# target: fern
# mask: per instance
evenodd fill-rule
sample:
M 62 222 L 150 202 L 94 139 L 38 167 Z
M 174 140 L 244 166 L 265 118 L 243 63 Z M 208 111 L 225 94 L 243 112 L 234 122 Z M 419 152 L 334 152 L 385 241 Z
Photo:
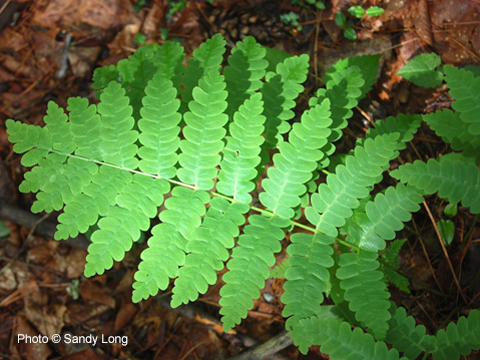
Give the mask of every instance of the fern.
M 401 290 L 410 294 L 410 290 L 408 288 L 409 282 L 406 277 L 402 276 L 396 272 L 399 268 L 399 252 L 401 248 L 406 241 L 406 238 L 405 239 L 392 241 L 391 245 L 387 247 L 382 257 L 383 261 L 383 265 L 382 271 L 385 276 L 384 280 L 388 280 L 397 286 Z
M 438 191 L 440 197 L 446 199 L 452 203 L 457 203 L 461 200 L 464 207 L 470 207 L 470 211 L 474 214 L 480 213 L 480 172 L 478 168 L 475 164 L 453 154 L 442 156 L 441 161 L 431 159 L 426 163 L 420 161 L 416 161 L 412 164 L 406 164 L 393 171 L 391 175 L 401 181 L 417 188 L 425 195 Z
M 478 79 L 472 71 L 445 67 L 445 79 L 455 100 L 453 108 L 425 116 L 425 121 L 459 153 L 446 155 L 437 160 L 403 165 L 389 174 L 402 182 L 373 196 L 372 191 L 422 123 L 419 115 L 400 115 L 376 122 L 340 165 L 328 167 L 331 172 L 324 181 L 317 170 L 325 170 L 354 108 L 374 83 L 379 56 L 343 59 L 326 72 L 326 88 L 318 90 L 301 116 L 293 124 L 295 100 L 304 89 L 309 60 L 307 56 L 278 56 L 249 37 L 238 43 L 227 58 L 228 66 L 222 69 L 226 41 L 218 34 L 195 50 L 185 68 L 183 47 L 173 42 L 143 47 L 128 59 L 95 71 L 93 85 L 101 102 L 91 106 L 87 99 L 69 98 L 66 112 L 50 101 L 43 128 L 7 120 L 7 131 L 15 152 L 22 154 L 23 166 L 30 167 L 19 190 L 38 193 L 31 211 L 61 211 L 55 239 L 74 237 L 96 225 L 88 251 L 85 275 L 102 274 L 114 265 L 148 229 L 151 233 L 134 278 L 132 299 L 136 303 L 172 286 L 172 307 L 194 301 L 217 281 L 218 271 L 224 271 L 220 303 L 225 332 L 245 319 L 269 276 L 284 276 L 283 312 L 287 328 L 303 353 L 315 343 L 333 359 L 399 359 L 398 350 L 411 360 L 423 352 L 435 359 L 454 359 L 479 347 L 480 318 L 477 311 L 431 336 L 401 309 L 391 308 L 386 283 L 387 278 L 408 291 L 395 272 L 401 240 L 387 244 L 419 208 L 424 195 L 438 191 L 439 196 L 453 203 L 461 202 L 475 214 L 480 212 L 480 174 L 474 159 L 478 162 L 477 115 Z M 287 239 L 288 260 L 271 272 L 283 239 Z M 311 226 L 294 220 L 304 215 Z M 150 228 L 151 220 L 158 216 L 160 223 Z M 322 305 L 329 296 L 335 306 Z M 382 339 L 394 345 L 389 351 Z M 260 205 L 251 202 L 258 197 Z
M 404 357 L 400 358 L 398 351 L 394 349 L 389 350 L 384 342 L 375 342 L 373 337 L 369 334 L 365 334 L 360 328 L 351 329 L 351 325 L 345 322 L 341 322 L 335 319 L 330 319 L 326 320 L 316 317 L 310 317 L 312 318 L 301 320 L 299 329 L 292 331 L 292 337 L 295 341 L 295 344 L 300 346 L 301 352 L 306 352 L 308 347 L 304 344 L 321 344 L 320 351 L 324 353 L 328 353 L 332 360 L 356 359 L 375 360 L 409 360 Z
M 463 151 L 462 155 L 469 157 L 475 157 L 477 164 L 480 163 L 480 135 L 472 135 L 469 131 L 469 124 L 462 120 L 459 112 L 453 112 L 448 109 L 444 110 L 441 110 L 428 114 L 423 117 L 424 121 L 446 142 L 451 144 L 452 149 L 459 151 Z

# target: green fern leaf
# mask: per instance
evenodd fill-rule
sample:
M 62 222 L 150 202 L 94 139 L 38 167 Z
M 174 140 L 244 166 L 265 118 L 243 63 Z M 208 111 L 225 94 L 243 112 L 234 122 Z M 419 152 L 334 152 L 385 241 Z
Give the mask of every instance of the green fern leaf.
M 363 332 L 359 327 L 352 330 L 351 325 L 345 322 L 341 322 L 336 319 L 329 319 L 325 320 L 317 317 L 312 317 L 308 319 L 301 320 L 300 327 L 290 333 L 296 345 L 299 345 L 302 353 L 306 354 L 308 350 L 308 344 L 315 345 L 321 345 L 320 351 L 329 355 L 330 359 L 335 360 L 357 359 L 360 360 L 397 360 L 401 357 L 396 349 L 389 350 L 384 342 L 380 341 L 376 342 L 372 336 Z M 404 357 L 400 360 L 409 360 Z
M 260 162 L 260 146 L 264 140 L 262 136 L 265 117 L 261 114 L 263 110 L 263 103 L 260 93 L 255 93 L 245 102 L 234 115 L 234 121 L 229 125 L 230 135 L 226 137 L 227 143 L 223 151 L 223 158 L 220 164 L 221 169 L 218 175 L 217 190 L 227 196 L 231 196 L 236 200 L 247 204 L 251 202 L 252 198 L 249 193 L 255 188 L 255 184 L 252 180 L 257 176 L 257 172 L 255 168 Z
M 389 329 L 386 336 L 385 341 L 393 345 L 394 348 L 401 352 L 410 359 L 416 359 L 422 352 L 435 349 L 436 345 L 434 337 L 426 334 L 426 329 L 423 325 L 415 326 L 415 319 L 410 316 L 406 317 L 406 312 L 404 308 L 398 308 L 392 303 L 391 311 L 392 317 L 389 323 Z
M 139 148 L 138 153 L 141 159 L 139 163 L 140 170 L 166 178 L 171 178 L 175 176 L 176 172 L 175 164 L 177 163 L 177 156 L 176 152 L 180 143 L 179 137 L 181 116 L 177 111 L 180 105 L 180 101 L 176 99 L 177 93 L 171 81 L 165 79 L 163 73 L 157 73 L 149 83 L 145 90 L 146 95 L 142 101 L 144 106 L 140 111 L 142 118 L 138 121 L 138 126 L 141 131 L 139 138 L 140 143 L 144 146 Z
M 265 130 L 265 147 L 270 148 L 276 147 L 278 143 L 282 142 L 281 134 L 286 133 L 290 127 L 286 121 L 291 119 L 295 116 L 291 109 L 296 105 L 294 100 L 305 88 L 300 84 L 306 80 L 309 64 L 309 59 L 308 55 L 304 54 L 299 57 L 297 56 L 287 58 L 282 62 L 277 65 L 276 74 L 272 72 L 267 73 L 266 80 L 261 91 L 265 102 L 263 115 L 266 117 Z
M 458 154 L 450 154 L 442 157 L 440 160 L 431 159 L 426 163 L 418 160 L 411 164 L 406 164 L 391 172 L 391 176 L 420 190 L 426 195 L 431 194 L 438 191 L 440 197 L 446 199 L 452 203 L 457 203 L 461 200 L 464 207 L 471 207 L 470 211 L 474 214 L 480 213 L 480 172 L 477 166 L 473 163 L 469 162 L 458 156 L 452 156 Z
M 382 281 L 383 273 L 377 270 L 380 263 L 376 260 L 379 254 L 363 251 L 356 253 L 345 253 L 340 255 L 339 260 L 339 268 L 336 273 L 337 278 L 341 280 L 340 287 L 346 291 L 344 297 L 349 303 L 350 310 L 354 312 L 357 320 L 363 322 L 368 329 L 372 331 L 376 338 L 380 340 L 384 338 L 388 329 L 387 321 L 392 317 L 388 310 L 390 306 L 389 300 L 390 294 L 387 290 L 386 284 Z
M 399 269 L 399 252 L 401 248 L 406 241 L 406 239 L 401 240 L 396 240 L 391 242 L 390 246 L 387 247 L 382 257 L 384 264 L 381 269 L 385 276 L 384 280 L 389 281 L 396 285 L 399 289 L 410 294 L 410 290 L 408 289 L 409 283 L 408 279 L 395 271 Z
M 245 221 L 243 214 L 249 210 L 248 206 L 244 204 L 235 202 L 230 204 L 225 200 L 218 198 L 213 198 L 210 203 L 210 207 L 200 227 L 196 228 L 195 232 L 185 248 L 187 253 L 184 266 L 179 269 L 178 277 L 175 281 L 175 285 L 173 289 L 172 303 L 172 307 L 176 307 L 183 303 L 196 300 L 199 293 L 205 293 L 210 285 L 214 284 L 217 279 L 217 275 L 215 271 L 220 271 L 224 267 L 223 262 L 229 259 L 229 252 L 226 250 L 234 247 L 234 237 L 237 237 L 239 233 L 238 227 L 242 225 Z
M 210 39 L 201 44 L 199 48 L 195 49 L 193 53 L 193 57 L 188 60 L 188 66 L 181 81 L 184 89 L 181 93 L 183 104 L 188 104 L 193 99 L 192 92 L 195 87 L 199 84 L 200 79 L 212 71 L 219 72 L 223 58 L 226 42 L 221 34 L 216 34 Z M 185 113 L 187 109 L 181 109 L 181 113 Z
M 379 65 L 379 61 L 382 55 L 365 55 L 363 56 L 359 56 L 349 57 L 345 59 L 340 60 L 329 68 L 326 71 L 325 75 L 322 80 L 326 83 L 337 73 L 341 70 L 351 68 L 356 65 L 360 71 L 365 82 L 364 83 L 361 88 L 361 94 L 359 100 L 363 98 L 371 89 L 375 82 L 378 73 Z
M 102 92 L 101 89 L 105 88 L 111 81 L 115 81 L 120 82 L 120 74 L 118 68 L 114 65 L 110 65 L 108 66 L 98 67 L 94 70 L 93 75 L 93 79 L 92 88 L 98 90 L 95 95 L 99 99 Z
M 400 134 L 400 137 L 398 141 L 398 150 L 402 150 L 406 148 L 406 143 L 412 140 L 414 135 L 421 124 L 423 118 L 419 115 L 405 114 L 399 114 L 396 118 L 391 116 L 383 121 L 379 120 L 375 122 L 375 127 L 368 130 L 366 134 L 366 138 L 374 138 L 379 135 L 388 134 L 396 132 Z
M 275 217 L 268 218 L 252 214 L 249 218 L 249 224 L 245 227 L 242 235 L 238 239 L 238 247 L 234 248 L 231 259 L 227 265 L 229 271 L 222 277 L 225 284 L 220 291 L 221 298 L 220 302 L 224 331 L 227 332 L 247 316 L 247 311 L 253 307 L 253 300 L 260 297 L 260 289 L 264 287 L 265 281 L 270 275 L 269 267 L 275 264 L 274 253 L 281 251 L 280 241 L 286 236 L 281 228 L 287 227 L 291 221 L 286 219 Z
M 374 224 L 375 232 L 384 239 L 389 240 L 393 240 L 396 236 L 395 232 L 404 228 L 403 222 L 408 222 L 411 218 L 411 213 L 418 211 L 420 208 L 419 203 L 423 202 L 423 199 L 414 188 L 407 186 L 400 185 L 396 187 L 389 187 L 384 194 L 378 194 L 373 202 L 366 203 L 366 212 L 369 218 Z
M 318 230 L 329 236 L 335 237 L 338 233 L 337 227 L 344 226 L 346 218 L 352 217 L 352 210 L 360 205 L 358 200 L 368 196 L 371 186 L 378 182 L 378 178 L 389 161 L 394 158 L 399 134 L 386 134 L 375 138 L 366 140 L 364 146 L 356 146 L 354 156 L 350 155 L 346 159 L 346 165 L 339 165 L 336 169 L 336 174 L 332 174 L 327 177 L 327 183 L 319 185 L 318 192 L 312 195 L 312 207 L 306 208 L 305 213 L 308 220 L 316 226 Z
M 266 49 L 256 42 L 255 38 L 248 36 L 242 41 L 237 43 L 228 59 L 229 66 L 226 66 L 223 73 L 225 77 L 226 87 L 228 94 L 228 106 L 226 113 L 231 119 L 234 114 L 239 108 L 251 95 L 262 87 L 263 83 L 261 80 L 265 75 L 265 70 L 268 64 L 267 60 L 264 59 L 266 54 Z
M 185 113 L 184 118 L 187 125 L 184 127 L 183 132 L 185 139 L 181 141 L 180 146 L 182 152 L 179 156 L 179 162 L 182 168 L 178 169 L 177 174 L 180 180 L 188 184 L 192 184 L 201 189 L 211 189 L 213 186 L 213 179 L 217 174 L 216 166 L 220 163 L 220 157 L 219 152 L 223 149 L 224 145 L 222 140 L 225 135 L 225 131 L 224 126 L 228 120 L 228 116 L 223 113 L 227 106 L 224 77 L 213 71 L 212 71 L 199 81 L 199 86 L 193 90 L 193 96 L 194 100 L 189 103 L 189 112 Z
M 148 240 L 148 248 L 143 251 L 141 255 L 142 260 L 136 273 L 132 299 L 135 303 L 157 294 L 159 290 L 165 290 L 169 283 L 169 278 L 174 278 L 178 276 L 178 268 L 184 265 L 188 240 L 192 240 L 196 228 L 200 226 L 201 218 L 205 213 L 205 204 L 209 202 L 210 198 L 207 192 L 200 190 L 195 191 L 182 187 L 175 187 L 172 191 L 172 197 L 165 201 L 166 210 L 160 213 L 161 224 L 154 226 L 151 231 L 153 236 Z
M 101 159 L 105 162 L 129 169 L 135 169 L 138 165 L 138 160 L 135 156 L 138 148 L 135 144 L 138 137 L 138 132 L 132 129 L 134 125 L 134 120 L 132 116 L 132 108 L 129 104 L 129 99 L 125 94 L 125 90 L 117 82 L 110 82 L 101 95 L 101 102 L 98 106 L 98 112 L 101 116 L 100 126 L 98 130 L 102 140 L 99 145 L 99 151 L 102 157 Z
M 317 162 L 323 157 L 323 153 L 319 150 L 327 143 L 327 139 L 331 132 L 328 127 L 331 123 L 329 108 L 330 103 L 328 98 L 320 104 L 305 112 L 302 117 L 301 123 L 296 123 L 289 135 L 289 142 L 282 142 L 279 146 L 280 153 L 273 157 L 275 167 L 270 167 L 268 171 L 268 177 L 261 182 L 265 191 L 259 195 L 259 199 L 266 207 L 279 216 L 291 219 L 295 215 L 294 208 L 300 204 L 302 195 L 307 191 L 305 185 L 312 177 L 312 173 L 318 166 Z
M 101 166 L 98 171 L 91 175 L 91 182 L 86 186 L 82 188 L 82 193 L 77 194 L 65 207 L 63 213 L 58 216 L 59 223 L 55 237 L 56 240 L 66 239 L 75 237 L 80 233 L 85 233 L 89 227 L 97 223 L 98 216 L 106 216 L 110 207 L 115 205 L 117 194 L 121 194 L 125 185 L 131 183 L 133 179 L 130 173 L 106 166 Z
M 75 155 L 90 159 L 102 160 L 102 155 L 100 151 L 100 144 L 102 140 L 99 128 L 101 118 L 97 111 L 97 107 L 94 105 L 89 105 L 87 98 L 74 97 L 76 98 L 69 98 L 67 109 L 69 112 L 70 130 L 73 136 L 73 140 L 77 148 L 75 151 Z
M 320 305 L 324 299 L 323 293 L 329 291 L 329 283 L 330 275 L 327 269 L 335 264 L 332 258 L 333 250 L 332 245 L 335 239 L 327 236 L 319 232 L 313 235 L 297 233 L 290 237 L 291 243 L 287 248 L 289 259 L 290 268 L 284 273 L 287 280 L 284 285 L 284 293 L 280 299 L 285 305 L 283 312 L 284 317 L 292 316 L 286 322 L 286 329 L 294 329 L 300 320 L 315 315 L 320 309 Z
M 434 360 L 459 360 L 461 355 L 465 356 L 470 354 L 472 350 L 476 350 L 480 349 L 480 312 L 477 310 L 472 310 L 467 318 L 462 316 L 458 321 L 457 324 L 451 323 L 448 326 L 446 330 L 441 329 L 436 333 L 437 347 L 432 353 Z
M 331 103 L 331 112 L 332 124 L 329 126 L 332 131 L 327 144 L 320 150 L 327 156 L 320 162 L 319 169 L 327 167 L 330 162 L 329 156 L 333 154 L 335 150 L 333 143 L 339 139 L 342 135 L 342 129 L 348 125 L 347 121 L 353 114 L 352 108 L 356 106 L 362 93 L 361 89 L 365 84 L 358 66 L 340 70 L 331 80 L 327 82 L 327 88 L 318 90 L 315 97 L 311 98 L 309 104 L 312 107 L 328 98 Z
M 285 272 L 291 267 L 289 262 L 288 259 L 284 259 L 281 263 L 275 266 L 270 272 L 270 278 L 277 278 L 281 279 L 285 278 Z
M 480 78 L 475 78 L 472 72 L 446 65 L 444 69 L 447 84 L 450 89 L 449 93 L 455 100 L 452 104 L 452 108 L 459 112 L 460 112 L 460 118 L 465 122 L 469 124 L 468 131 L 471 134 L 476 135 L 480 135 Z
M 163 203 L 163 195 L 169 191 L 170 187 L 167 181 L 163 179 L 156 179 L 138 174 L 134 174 L 132 182 L 124 187 L 122 193 L 118 194 L 116 198 L 117 205 L 110 207 L 105 217 L 101 219 L 98 223 L 99 230 L 94 232 L 91 237 L 92 244 L 88 247 L 87 263 L 85 267 L 85 276 L 101 275 L 106 270 L 110 269 L 113 265 L 113 260 L 120 261 L 122 260 L 126 251 L 130 250 L 133 241 L 137 241 L 140 237 L 140 230 L 147 231 L 150 226 L 150 219 L 156 216 L 158 207 Z
M 471 134 L 468 129 L 469 128 L 469 124 L 462 120 L 460 112 L 453 112 L 449 109 L 436 111 L 435 113 L 426 114 L 423 118 L 427 123 L 435 132 L 439 136 L 441 136 L 444 141 L 451 144 L 452 149 L 459 151 L 463 149 L 463 155 L 469 157 L 475 157 L 477 164 L 480 163 L 480 136 Z

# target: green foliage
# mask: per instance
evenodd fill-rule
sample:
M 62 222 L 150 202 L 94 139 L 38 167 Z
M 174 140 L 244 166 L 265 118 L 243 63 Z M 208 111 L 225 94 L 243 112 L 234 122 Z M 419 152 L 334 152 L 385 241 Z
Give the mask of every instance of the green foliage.
M 425 87 L 435 87 L 441 84 L 443 80 L 443 75 L 440 71 L 434 70 L 440 65 L 441 61 L 440 56 L 434 53 L 424 53 L 412 59 L 398 72 L 398 74 L 417 85 Z
M 87 99 L 69 98 L 66 112 L 51 101 L 42 127 L 6 120 L 7 131 L 15 153 L 23 154 L 22 165 L 29 168 L 19 191 L 37 193 L 32 212 L 61 211 L 55 239 L 61 240 L 91 231 L 85 276 L 104 273 L 151 230 L 134 279 L 132 298 L 136 303 L 172 286 L 172 307 L 194 301 L 218 280 L 218 272 L 224 271 L 220 303 L 225 332 L 245 319 L 269 276 L 284 277 L 283 311 L 287 328 L 302 352 L 316 344 L 333 359 L 399 359 L 399 351 L 412 360 L 423 352 L 435 359 L 454 359 L 480 347 L 480 316 L 477 311 L 431 336 L 401 309 L 390 307 L 387 279 L 408 292 L 408 283 L 398 272 L 398 254 L 404 241 L 393 241 L 427 194 L 436 193 L 453 204 L 460 202 L 474 214 L 480 213 L 480 186 L 478 124 L 478 77 L 475 71 L 443 67 L 455 111 L 442 110 L 423 118 L 457 153 L 404 165 L 386 175 L 391 163 L 409 143 L 423 120 L 419 115 L 400 115 L 378 122 L 330 172 L 324 181 L 318 173 L 327 167 L 357 102 L 365 96 L 375 82 L 379 56 L 363 56 L 341 60 L 327 71 L 322 88 L 309 101 L 309 106 L 293 124 L 295 100 L 303 91 L 309 64 L 308 56 L 284 56 L 261 47 L 251 36 L 238 43 L 227 58 L 228 66 L 222 69 L 226 41 L 218 34 L 197 48 L 185 68 L 183 48 L 174 42 L 142 47 L 134 54 L 116 65 L 95 70 L 93 85 L 101 102 L 92 106 Z M 288 232 L 287 260 L 271 271 Z M 373 190 L 383 179 L 387 189 L 379 192 Z M 322 305 L 328 296 L 336 305 Z M 161 221 L 151 228 L 151 220 L 157 217 Z M 304 213 L 306 222 L 295 222 Z M 383 340 L 394 345 L 389 351 Z M 401 181 L 393 187 L 393 178 Z

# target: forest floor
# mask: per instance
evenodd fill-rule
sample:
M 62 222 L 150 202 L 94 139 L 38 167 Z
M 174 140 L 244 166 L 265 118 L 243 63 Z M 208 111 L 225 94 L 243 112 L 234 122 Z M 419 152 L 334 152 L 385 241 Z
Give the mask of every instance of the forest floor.
M 269 280 L 246 320 L 232 333 L 224 334 L 218 320 L 219 281 L 193 305 L 184 306 L 175 311 L 168 308 L 168 292 L 135 305 L 131 300 L 131 286 L 144 244 L 140 244 L 127 254 L 124 260 L 102 275 L 87 279 L 83 275 L 88 241 L 84 238 L 61 242 L 52 240 L 57 214 L 33 216 L 29 211 L 35 195 L 19 193 L 18 188 L 26 169 L 20 165 L 20 156 L 14 154 L 5 129 L 5 121 L 9 118 L 41 126 L 48 101 L 53 100 L 65 108 L 69 96 L 81 96 L 95 102 L 90 78 L 95 67 L 114 64 L 130 55 L 143 43 L 161 43 L 165 40 L 180 41 L 188 56 L 207 38 L 220 31 L 230 46 L 249 34 L 255 36 L 260 43 L 293 54 L 309 54 L 312 66 L 303 100 L 320 86 L 324 70 L 339 59 L 355 55 L 382 54 L 380 74 L 373 89 L 355 110 L 340 148 L 349 151 L 358 137 L 363 137 L 370 122 L 403 113 L 426 113 L 450 107 L 452 100 L 444 86 L 428 89 L 417 87 L 395 74 L 413 57 L 424 52 L 436 52 L 445 64 L 461 66 L 480 63 L 480 4 L 473 0 L 394 0 L 377 2 L 386 12 L 380 16 L 355 19 L 346 12 L 351 5 L 373 6 L 374 0 L 326 0 L 327 10 L 321 11 L 301 0 L 215 0 L 211 4 L 205 1 L 139 0 L 20 0 L 0 2 L 0 359 L 150 359 L 163 360 L 227 359 L 281 333 L 284 328 L 281 299 L 283 279 Z M 404 235 L 408 240 L 401 252 L 400 264 L 409 277 L 451 296 L 444 299 L 424 287 L 411 283 L 409 295 L 391 286 L 392 300 L 405 306 L 426 328 L 434 330 L 480 306 L 480 224 L 464 207 L 451 219 L 455 227 L 454 238 L 448 249 L 448 255 L 463 289 L 467 291 L 469 304 L 463 302 L 430 219 L 423 207 L 413 219 Z M 449 149 L 426 125 L 401 155 L 405 160 L 436 158 Z M 91 331 L 104 336 L 105 343 L 89 344 L 18 343 L 17 334 L 38 335 L 87 336 Z M 295 346 L 291 345 L 270 359 L 329 359 L 314 346 L 307 355 L 301 355 Z M 358 40 L 347 40 L 333 18 L 341 10 L 352 22 Z M 446 219 L 444 202 L 432 195 L 426 202 L 436 220 Z M 467 359 L 480 359 L 478 352 L 473 352 Z M 117 336 L 115 343 L 108 342 L 108 336 Z

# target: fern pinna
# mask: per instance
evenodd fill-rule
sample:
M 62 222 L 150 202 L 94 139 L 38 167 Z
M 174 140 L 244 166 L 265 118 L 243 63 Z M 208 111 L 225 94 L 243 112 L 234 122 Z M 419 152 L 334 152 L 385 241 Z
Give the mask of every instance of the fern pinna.
M 372 190 L 423 121 L 419 115 L 401 115 L 378 122 L 322 183 L 318 175 L 327 165 L 359 99 L 367 93 L 375 80 L 379 56 L 354 57 L 337 62 L 325 75 L 326 87 L 309 100 L 309 108 L 291 125 L 296 98 L 303 91 L 310 61 L 306 55 L 287 57 L 277 63 L 266 61 L 266 49 L 249 36 L 237 45 L 228 57 L 228 66 L 221 70 L 226 41 L 218 34 L 200 46 L 185 66 L 183 49 L 175 42 L 143 47 L 129 58 L 95 71 L 93 84 L 100 101 L 96 106 L 81 98 L 69 98 L 66 112 L 50 101 L 43 128 L 7 120 L 7 130 L 16 153 L 23 153 L 22 164 L 31 168 L 20 187 L 21 192 L 38 192 L 32 212 L 62 210 L 55 239 L 74 237 L 94 227 L 84 275 L 102 274 L 125 256 L 144 231 L 151 230 L 147 248 L 143 251 L 133 287 L 133 302 L 138 302 L 168 288 L 173 278 L 172 307 L 195 300 L 217 281 L 217 272 L 227 267 L 220 298 L 222 320 L 226 332 L 244 320 L 268 277 L 287 232 L 292 232 L 287 250 L 289 258 L 275 274 L 284 274 L 283 314 L 287 318 L 286 326 L 303 353 L 316 343 L 334 359 L 400 359 L 399 351 L 412 360 L 422 352 L 433 354 L 434 359 L 454 358 L 480 347 L 479 336 L 459 336 L 479 329 L 479 314 L 475 312 L 432 337 L 417 327 L 390 303 L 385 278 L 407 287 L 379 262 L 394 267 L 402 242 L 397 242 L 383 258 L 378 257 L 423 201 L 423 195 L 439 191 L 440 196 L 480 212 L 480 173 L 478 169 L 478 139 L 476 109 L 462 99 L 453 104 L 456 112 L 444 111 L 424 117 L 429 125 L 452 144 L 453 149 L 466 151 L 429 161 L 403 165 L 390 174 L 401 182 L 372 197 Z M 455 80 L 457 69 L 445 67 L 446 81 L 455 97 L 463 87 L 474 88 L 480 79 L 461 69 L 463 83 Z M 441 118 L 463 122 L 456 133 L 446 134 Z M 295 222 L 303 213 L 311 226 Z M 160 223 L 150 228 L 150 220 L 158 215 Z M 329 295 L 336 305 L 323 305 Z M 257 197 L 262 207 L 250 205 Z M 394 345 L 389 351 L 384 341 Z

